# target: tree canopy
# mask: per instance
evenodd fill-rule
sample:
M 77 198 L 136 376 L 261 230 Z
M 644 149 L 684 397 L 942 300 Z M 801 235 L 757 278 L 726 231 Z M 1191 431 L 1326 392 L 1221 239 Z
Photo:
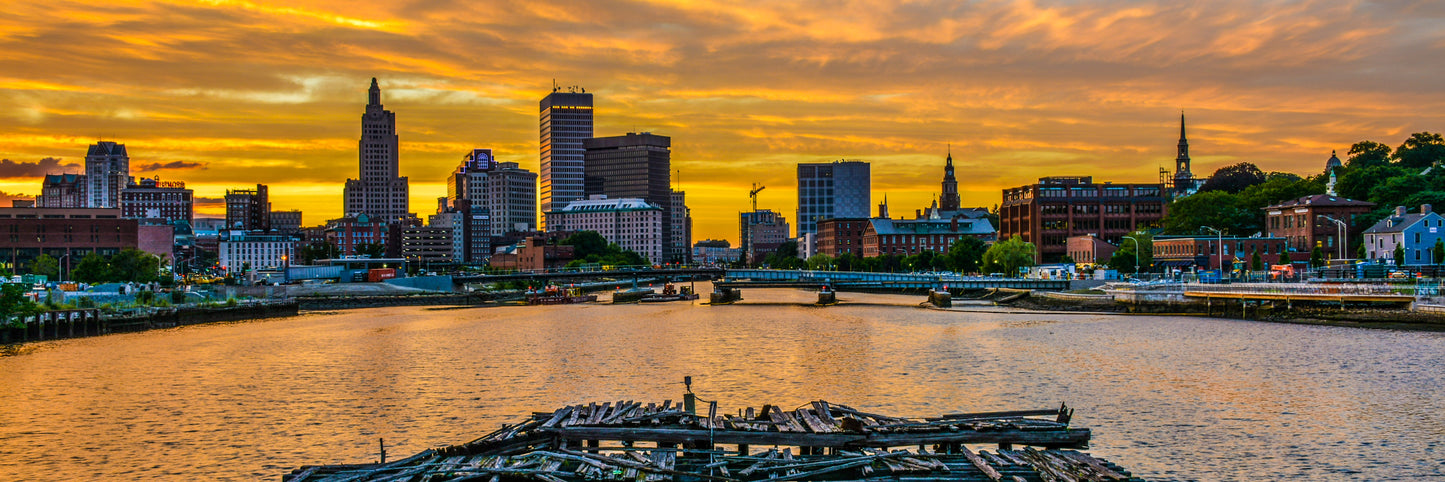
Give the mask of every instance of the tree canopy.
M 89 283 L 116 282 L 137 282 L 144 283 L 158 281 L 161 260 L 154 255 L 134 249 L 127 249 L 109 257 L 102 256 L 96 253 L 89 253 L 76 265 L 70 277 L 78 281 Z
M 1408 138 L 1395 150 L 1393 157 L 1402 165 L 1406 167 L 1421 168 L 1429 167 L 1445 159 L 1445 140 L 1439 133 L 1423 132 L 1413 134 Z
M 574 252 L 574 261 L 570 262 L 567 266 L 577 266 L 583 264 L 597 264 L 619 266 L 635 266 L 648 264 L 647 260 L 639 254 L 630 250 L 625 250 L 615 243 L 610 243 L 598 233 L 594 231 L 581 231 L 560 241 L 559 244 L 573 246 Z
M 982 255 L 982 263 L 984 271 L 991 273 L 1002 273 L 1007 276 L 1017 276 L 1019 268 L 1034 265 L 1035 247 L 1033 243 L 1023 241 L 1020 236 L 1014 235 L 1010 239 L 997 242 Z
M 1247 161 L 1220 168 L 1200 187 L 1200 192 L 1217 191 L 1222 191 L 1230 193 L 1237 193 L 1251 186 L 1265 182 L 1267 176 L 1255 165 Z

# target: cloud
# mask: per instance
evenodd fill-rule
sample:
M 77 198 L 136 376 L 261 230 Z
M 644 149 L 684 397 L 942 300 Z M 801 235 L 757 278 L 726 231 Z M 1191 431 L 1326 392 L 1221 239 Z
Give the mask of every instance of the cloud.
M 50 174 L 80 173 L 83 166 L 72 163 L 63 163 L 60 158 L 47 157 L 33 163 L 11 161 L 10 159 L 0 159 L 0 178 L 13 178 L 38 177 Z
M 138 172 L 149 172 L 161 170 L 170 170 L 201 169 L 206 169 L 204 164 L 196 162 L 176 161 L 165 163 L 156 162 L 145 165 L 138 168 Z
M 228 0 L 135 2 L 21 0 L 7 5 L 0 29 L 0 158 L 78 157 L 96 136 L 126 142 L 140 172 L 182 168 L 189 185 L 301 184 L 335 189 L 273 189 L 272 196 L 323 220 L 341 214 L 340 185 L 357 174 L 357 142 L 369 78 L 379 77 L 386 106 L 397 118 L 402 173 L 413 181 L 414 211 L 426 211 L 446 176 L 470 147 L 494 147 L 499 158 L 538 171 L 538 101 L 553 84 L 580 85 L 596 95 L 596 136 L 646 129 L 673 137 L 673 166 L 689 181 L 698 237 L 731 238 L 751 181 L 768 182 L 770 207 L 791 214 L 795 197 L 781 192 L 792 180 L 791 163 L 844 158 L 874 162 L 874 185 L 888 189 L 897 212 L 925 206 L 939 188 L 941 157 L 950 143 L 967 204 L 992 206 L 1003 189 L 1059 172 L 1122 182 L 1158 180 L 1158 167 L 1172 167 L 1179 109 L 1187 111 L 1196 173 L 1248 158 L 1266 170 L 1317 172 L 1329 152 L 1365 138 L 1396 146 L 1412 132 L 1445 130 L 1445 63 L 1420 60 L 1445 57 L 1445 9 L 1439 1 L 1350 2 L 1222 0 L 1199 5 L 1162 1 L 915 0 L 910 2 L 717 0 L 457 1 Z M 77 165 L 4 162 L 0 177 L 34 177 Z
M 33 196 L 18 194 L 12 194 L 4 191 L 0 191 L 0 208 L 7 208 L 12 206 L 12 200 L 29 200 L 34 199 Z

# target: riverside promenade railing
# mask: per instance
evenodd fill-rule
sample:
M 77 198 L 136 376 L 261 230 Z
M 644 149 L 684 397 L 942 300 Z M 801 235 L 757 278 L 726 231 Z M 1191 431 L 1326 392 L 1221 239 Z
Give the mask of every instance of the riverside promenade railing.
M 1400 285 L 1369 283 L 1244 283 L 1222 284 L 1201 284 L 1189 283 L 1182 286 L 1184 296 L 1210 298 L 1267 299 L 1352 299 L 1370 301 L 1412 301 L 1416 296 L 1416 287 L 1412 285 Z

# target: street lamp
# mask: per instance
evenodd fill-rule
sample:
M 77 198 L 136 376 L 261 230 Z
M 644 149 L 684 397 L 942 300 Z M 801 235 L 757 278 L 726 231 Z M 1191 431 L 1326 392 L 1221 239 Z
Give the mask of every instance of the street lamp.
M 1340 235 L 1339 239 L 1340 241 L 1338 245 L 1340 253 L 1339 259 L 1345 259 L 1345 250 L 1347 242 L 1345 237 L 1346 223 L 1330 216 L 1321 214 L 1319 217 L 1332 222 L 1338 226 Z
M 1139 266 L 1140 262 L 1139 253 L 1142 248 L 1138 239 L 1132 236 L 1125 235 L 1123 238 L 1133 240 L 1136 245 L 1135 258 L 1136 256 L 1135 274 L 1137 275 L 1139 271 Z
M 67 250 L 67 254 L 62 255 L 58 264 L 58 274 L 59 278 L 56 282 L 63 282 L 64 278 L 65 268 L 66 266 L 64 262 L 70 255 L 70 254 Z
M 1201 228 L 1209 230 L 1217 234 L 1219 246 L 1218 248 L 1220 276 L 1223 277 L 1223 256 L 1222 231 L 1208 226 L 1201 226 Z

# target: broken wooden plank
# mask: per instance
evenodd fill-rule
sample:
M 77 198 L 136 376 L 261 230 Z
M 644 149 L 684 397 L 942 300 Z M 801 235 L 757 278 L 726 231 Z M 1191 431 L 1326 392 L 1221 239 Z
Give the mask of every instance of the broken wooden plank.
M 993 481 L 1000 481 L 1003 475 L 996 469 L 990 466 L 981 458 L 966 447 L 960 447 L 960 452 L 965 458 Z

